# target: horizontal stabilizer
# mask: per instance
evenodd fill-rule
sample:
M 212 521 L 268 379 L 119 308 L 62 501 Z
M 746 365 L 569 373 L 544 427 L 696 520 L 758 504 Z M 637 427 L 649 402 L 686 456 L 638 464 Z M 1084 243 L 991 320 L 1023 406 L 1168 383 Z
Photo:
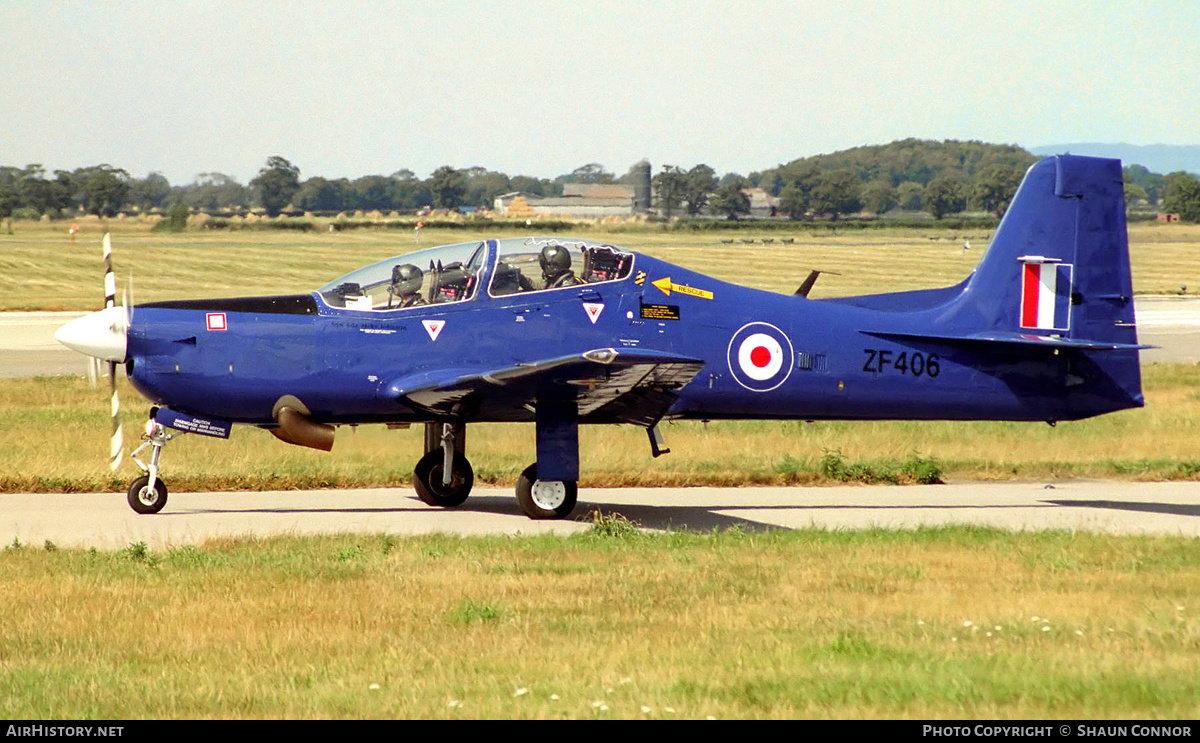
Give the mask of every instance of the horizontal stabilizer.
M 1094 351 L 1123 351 L 1148 349 L 1154 346 L 1072 338 L 1053 335 L 1040 335 L 992 330 L 958 335 L 946 334 L 885 332 L 861 331 L 866 334 L 878 337 L 897 340 L 912 340 L 954 345 L 959 344 L 1007 344 L 1058 349 L 1068 349 Z

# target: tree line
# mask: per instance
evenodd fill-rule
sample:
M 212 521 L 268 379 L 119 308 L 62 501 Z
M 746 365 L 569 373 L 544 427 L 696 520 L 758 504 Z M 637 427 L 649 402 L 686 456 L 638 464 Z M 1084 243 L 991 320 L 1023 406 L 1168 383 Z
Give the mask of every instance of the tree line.
M 547 197 L 562 195 L 564 183 L 635 184 L 640 172 L 637 164 L 621 177 L 597 163 L 590 163 L 551 179 L 507 174 L 478 167 L 459 169 L 446 164 L 423 179 L 407 168 L 389 174 L 332 179 L 314 175 L 302 180 L 300 168 L 285 158 L 273 155 L 248 184 L 222 173 L 202 173 L 187 185 L 172 185 L 160 172 L 137 178 L 109 163 L 50 174 L 42 165 L 0 166 L 0 217 L 68 217 L 82 212 L 110 217 L 122 212 L 168 212 L 172 206 L 211 213 L 240 213 L 260 208 L 272 217 L 286 211 L 334 213 L 360 210 L 411 213 L 424 209 L 489 209 L 498 195 L 515 192 Z M 1037 157 L 1014 145 L 909 139 L 800 159 L 746 175 L 731 172 L 720 176 L 706 163 L 692 166 L 663 165 L 650 181 L 654 207 L 660 217 L 740 217 L 750 213 L 750 194 L 757 188 L 772 198 L 776 215 L 796 219 L 835 219 L 863 212 L 879 215 L 894 209 L 928 212 L 935 218 L 966 211 L 1003 215 L 1024 173 Z M 1188 173 L 1156 174 L 1137 164 L 1125 167 L 1127 204 L 1179 214 L 1184 221 L 1200 222 L 1200 180 Z
M 224 173 L 201 173 L 187 185 L 172 185 L 163 174 L 154 172 L 141 179 L 132 176 L 128 171 L 106 164 L 50 173 L 39 163 L 22 167 L 0 166 L 0 219 L 16 214 L 23 217 L 63 217 L 83 213 L 109 217 L 125 211 L 166 211 L 171 205 L 182 204 L 196 211 L 237 213 L 259 208 L 274 216 L 286 209 L 327 212 L 370 210 L 411 212 L 424 208 L 490 207 L 495 197 L 515 190 L 542 196 L 561 195 L 566 182 L 612 182 L 612 174 L 593 163 L 552 179 L 508 175 L 478 167 L 459 169 L 444 165 L 423 180 L 404 168 L 390 174 L 334 179 L 315 176 L 302 180 L 299 167 L 282 157 L 273 156 L 247 185 Z

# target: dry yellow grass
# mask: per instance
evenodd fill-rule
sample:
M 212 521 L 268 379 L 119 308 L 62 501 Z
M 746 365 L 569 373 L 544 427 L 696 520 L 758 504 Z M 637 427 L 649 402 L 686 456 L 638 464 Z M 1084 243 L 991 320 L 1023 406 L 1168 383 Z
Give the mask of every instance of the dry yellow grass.
M 0 552 L 0 591 L 6 598 L 0 644 L 0 713 L 11 719 L 54 718 L 704 718 L 1193 718 L 1200 710 L 1200 622 L 1194 602 L 1200 574 L 1193 540 L 1122 538 L 1067 533 L 1017 534 L 961 528 L 915 532 L 804 532 L 642 535 L 619 530 L 569 538 L 485 539 L 356 537 L 220 542 L 155 554 L 135 545 L 118 554 L 103 554 L 10 547 Z
M 1194 719 L 1200 712 L 1200 623 L 1194 602 L 1200 583 L 1195 540 L 1007 533 L 964 528 L 910 533 L 789 533 L 468 540 L 367 537 L 216 543 L 154 555 L 136 545 L 116 555 L 12 545 L 0 552 L 0 713 L 9 719 L 256 718 L 667 718 Z M 1147 367 L 1147 408 L 1074 424 L 802 423 L 682 424 L 665 428 L 673 454 L 651 461 L 642 430 L 612 427 L 583 429 L 584 485 L 634 478 L 648 482 L 786 482 L 829 449 L 870 461 L 918 452 L 942 460 L 948 478 L 1049 475 L 1197 476 L 1199 383 L 1195 367 Z M 178 241 L 129 228 L 119 236 L 118 266 L 133 267 L 139 299 L 305 291 L 347 269 L 412 247 L 412 233 L 188 234 Z M 165 475 L 174 487 L 277 487 L 288 478 L 305 485 L 406 483 L 421 445 L 420 431 L 341 430 L 332 455 L 286 446 L 262 431 L 239 429 L 230 443 L 187 437 L 168 449 Z M 114 480 L 106 469 L 106 395 L 78 379 L 0 381 L 0 455 L 6 488 L 122 487 L 133 467 Z M 57 233 L 22 234 L 0 237 L 0 292 L 12 306 L 95 307 L 99 249 L 57 250 Z M 846 267 L 868 278 L 854 291 L 900 288 L 878 265 L 900 244 L 898 264 L 941 260 L 935 283 L 952 283 L 967 272 L 960 243 L 917 236 L 855 236 L 796 245 L 820 269 Z M 765 247 L 721 244 L 716 238 L 638 232 L 609 239 L 697 268 L 737 274 Z M 484 480 L 510 482 L 531 457 L 531 426 L 474 426 L 469 452 Z M 1194 275 L 1198 235 L 1189 228 L 1148 227 L 1147 251 L 1151 291 L 1169 291 L 1172 272 Z M 790 293 L 809 266 L 798 265 L 794 277 L 759 268 L 748 283 Z M 145 409 L 124 385 L 126 435 L 134 439 Z M 425 244 L 463 239 L 448 232 L 421 236 Z M 852 288 L 824 279 L 817 286 L 828 295 Z
M 805 229 L 725 232 L 664 231 L 651 226 L 606 231 L 603 226 L 581 225 L 577 236 L 613 242 L 728 281 L 790 295 L 812 268 L 832 272 L 818 280 L 813 298 L 953 285 L 971 272 L 992 236 L 987 230 L 953 231 L 926 229 L 844 230 L 835 234 Z M 107 225 L 113 230 L 118 284 L 122 288 L 131 276 L 136 301 L 205 297 L 307 292 L 357 267 L 414 249 L 504 233 L 455 230 L 365 229 L 331 232 L 198 230 L 180 234 L 151 233 L 147 224 L 129 221 Z M 0 309 L 95 308 L 102 304 L 100 242 L 104 225 L 89 222 L 71 247 L 65 224 L 17 222 L 12 235 L 0 234 Z M 1179 293 L 1182 285 L 1192 293 L 1200 291 L 1200 225 L 1136 223 L 1129 229 L 1135 293 Z
M 1051 427 L 1041 423 L 963 422 L 685 422 L 662 426 L 672 454 L 653 460 L 643 429 L 626 426 L 586 426 L 581 429 L 582 486 L 660 485 L 817 484 L 827 481 L 820 464 L 827 453 L 887 470 L 915 457 L 934 460 L 945 479 L 999 479 L 1055 477 L 1200 478 L 1200 373 L 1191 365 L 1152 365 L 1143 370 L 1148 407 Z M 421 426 L 396 431 L 379 426 L 340 427 L 332 454 L 286 445 L 260 429 L 237 427 L 230 441 L 187 436 L 167 447 L 164 474 L 172 490 L 401 485 L 410 482 L 412 467 L 423 448 Z M 108 411 L 105 389 L 89 387 L 81 377 L 33 380 L 0 380 L 0 491 L 122 490 L 137 472 L 130 462 L 114 477 L 106 467 Z M 510 485 L 533 458 L 533 426 L 518 424 L 481 424 L 470 427 L 468 453 L 480 482 Z M 126 383 L 121 383 L 127 450 L 135 447 L 147 406 Z
M 1131 260 L 1133 268 L 1135 293 L 1156 294 L 1172 294 L 1180 292 L 1186 287 L 1186 293 L 1193 294 L 1200 291 L 1200 225 L 1137 223 L 1129 229 Z

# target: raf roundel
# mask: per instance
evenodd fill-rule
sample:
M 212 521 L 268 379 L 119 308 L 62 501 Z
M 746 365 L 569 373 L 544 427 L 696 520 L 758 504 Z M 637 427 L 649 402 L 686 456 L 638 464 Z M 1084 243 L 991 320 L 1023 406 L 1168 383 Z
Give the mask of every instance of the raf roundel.
M 768 323 L 754 322 L 745 325 L 733 334 L 727 352 L 727 360 L 730 371 L 739 384 L 752 391 L 767 392 L 780 386 L 789 376 L 793 367 L 794 357 L 790 341 L 780 329 Z

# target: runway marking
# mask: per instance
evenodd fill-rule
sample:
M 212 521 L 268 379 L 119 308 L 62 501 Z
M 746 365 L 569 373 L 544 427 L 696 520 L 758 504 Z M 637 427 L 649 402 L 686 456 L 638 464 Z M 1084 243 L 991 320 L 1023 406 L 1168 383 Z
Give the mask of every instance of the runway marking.
M 1177 309 L 1155 309 L 1135 312 L 1138 327 L 1152 327 L 1175 326 L 1183 327 L 1192 326 L 1200 326 L 1200 311 Z

